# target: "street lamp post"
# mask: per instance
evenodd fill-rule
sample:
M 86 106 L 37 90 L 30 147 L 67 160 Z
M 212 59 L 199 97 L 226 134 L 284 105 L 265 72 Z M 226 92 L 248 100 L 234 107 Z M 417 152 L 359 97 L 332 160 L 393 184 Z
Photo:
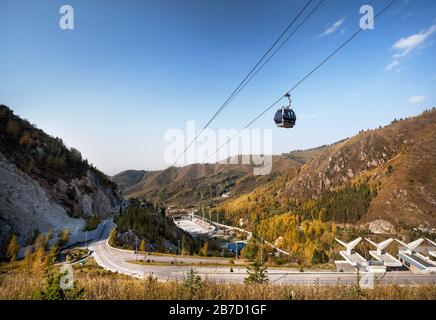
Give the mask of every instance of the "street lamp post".
M 137 262 L 138 259 L 138 246 L 137 248 L 138 244 L 138 238 L 136 235 L 135 240 L 135 258 Z

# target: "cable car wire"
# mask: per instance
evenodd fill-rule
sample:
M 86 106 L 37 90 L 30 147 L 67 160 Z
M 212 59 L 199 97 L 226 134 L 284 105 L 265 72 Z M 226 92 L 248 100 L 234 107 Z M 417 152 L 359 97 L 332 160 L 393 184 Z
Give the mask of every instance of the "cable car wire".
M 283 46 L 300 28 L 314 13 L 324 1 L 325 0 L 320 0 L 319 2 L 314 8 L 305 18 L 294 30 L 280 45 L 256 71 L 239 90 L 236 94 L 237 95 L 258 73 L 269 61 Z
M 284 94 L 258 115 L 251 121 L 242 128 L 235 134 L 223 144 L 212 154 L 203 161 L 204 163 L 213 156 L 218 153 L 218 151 L 228 144 L 242 132 L 250 126 L 267 112 L 280 102 L 280 101 L 294 90 L 315 72 L 323 65 L 333 57 L 350 42 L 365 29 L 360 28 L 353 34 L 343 43 L 321 62 L 306 75 L 300 80 Z M 393 0 L 387 5 L 368 22 L 370 23 L 374 21 L 393 5 L 398 0 Z
M 211 118 L 188 145 L 180 156 L 176 160 L 172 165 L 173 166 L 185 155 L 187 151 L 190 147 L 198 138 L 201 134 L 212 122 L 227 106 L 242 89 L 241 87 L 246 85 L 253 77 L 249 78 L 253 73 L 256 69 L 268 55 L 277 44 L 284 36 L 294 24 L 307 8 L 314 0 L 309 0 L 306 4 L 300 11 L 297 15 L 290 23 L 276 40 L 261 58 L 244 78 L 234 90 L 230 96 L 226 100 L 222 105 L 214 114 Z M 291 36 L 290 36 L 284 41 L 288 41 Z M 278 51 L 276 50 L 273 55 Z M 266 63 L 261 66 L 263 67 Z

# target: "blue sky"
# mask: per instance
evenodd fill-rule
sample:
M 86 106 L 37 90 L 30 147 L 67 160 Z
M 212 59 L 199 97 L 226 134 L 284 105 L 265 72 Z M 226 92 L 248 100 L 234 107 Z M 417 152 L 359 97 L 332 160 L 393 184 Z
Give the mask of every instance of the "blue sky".
M 107 174 L 113 174 L 126 169 L 164 169 L 163 153 L 167 143 L 162 139 L 168 128 L 186 129 L 186 121 L 195 120 L 199 128 L 205 123 L 306 2 L 302 0 L 286 1 L 219 0 L 91 1 L 18 1 L 0 0 L 0 101 L 50 134 L 61 137 L 67 145 L 77 147 L 84 156 Z M 326 144 L 354 135 L 361 129 L 373 128 L 389 123 L 392 119 L 419 114 L 422 110 L 436 105 L 436 46 L 436 2 L 428 0 L 400 0 L 375 23 L 375 30 L 365 30 L 348 46 L 307 80 L 294 92 L 293 101 L 298 118 L 296 127 L 291 130 L 276 129 L 272 120 L 275 109 L 258 119 L 253 128 L 273 128 L 273 152 L 279 153 Z M 366 1 L 325 0 L 318 10 L 214 122 L 210 128 L 240 128 L 262 111 L 336 48 L 359 27 L 360 5 L 371 4 L 377 12 L 387 4 L 388 0 Z M 72 5 L 75 12 L 75 30 L 59 29 L 59 8 L 64 4 Z

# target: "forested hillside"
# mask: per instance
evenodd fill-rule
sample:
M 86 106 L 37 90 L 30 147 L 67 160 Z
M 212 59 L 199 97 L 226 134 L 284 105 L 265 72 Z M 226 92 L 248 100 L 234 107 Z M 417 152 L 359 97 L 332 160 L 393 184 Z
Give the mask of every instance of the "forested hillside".
M 240 223 L 245 221 L 247 225 L 276 214 L 291 213 L 306 219 L 318 219 L 340 223 L 357 224 L 371 223 L 382 219 L 391 229 L 415 226 L 431 229 L 436 225 L 436 109 L 425 111 L 421 116 L 393 121 L 390 125 L 373 130 L 364 131 L 353 137 L 327 147 L 302 166 L 296 173 L 289 172 L 276 178 L 272 181 L 255 189 L 250 193 L 226 201 L 213 209 L 225 217 L 229 223 Z
M 114 220 L 117 225 L 117 235 L 116 239 L 112 239 L 114 245 L 116 245 L 127 248 L 134 249 L 136 244 L 141 251 L 153 251 L 177 253 L 179 242 L 180 240 L 180 250 L 186 253 L 191 253 L 191 251 L 196 249 L 195 244 L 190 235 L 177 227 L 171 218 L 166 216 L 165 209 L 153 206 L 153 204 L 139 201 L 136 199 L 131 199 L 129 207 L 120 215 Z

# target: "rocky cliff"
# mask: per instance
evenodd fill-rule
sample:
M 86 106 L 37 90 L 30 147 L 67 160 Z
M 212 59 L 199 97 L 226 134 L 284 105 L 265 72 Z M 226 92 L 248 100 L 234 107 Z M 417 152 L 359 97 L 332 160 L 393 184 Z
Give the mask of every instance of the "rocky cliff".
M 10 109 L 4 106 L 0 106 L 0 236 L 0 243 L 3 248 L 11 234 L 17 234 L 22 245 L 29 243 L 36 232 L 44 232 L 68 229 L 73 233 L 82 230 L 89 218 L 98 215 L 102 217 L 106 217 L 120 210 L 123 200 L 116 184 L 82 158 L 78 150 L 66 148 L 61 139 L 50 137 L 41 130 L 16 116 Z

